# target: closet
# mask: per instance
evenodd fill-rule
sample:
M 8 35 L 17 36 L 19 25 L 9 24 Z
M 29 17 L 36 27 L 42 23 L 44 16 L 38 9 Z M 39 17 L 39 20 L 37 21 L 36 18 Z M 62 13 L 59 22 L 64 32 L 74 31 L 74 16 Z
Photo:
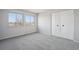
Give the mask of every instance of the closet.
M 74 35 L 74 11 L 72 10 L 68 10 L 66 11 L 54 13 L 52 15 L 52 35 L 61 37 L 69 39 L 72 39 L 73 41 Z

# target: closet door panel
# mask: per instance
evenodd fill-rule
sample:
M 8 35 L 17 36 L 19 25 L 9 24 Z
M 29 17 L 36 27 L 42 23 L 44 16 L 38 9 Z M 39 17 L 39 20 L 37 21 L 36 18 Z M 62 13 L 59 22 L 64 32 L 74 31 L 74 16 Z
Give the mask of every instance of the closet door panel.
M 56 13 L 52 15 L 52 35 L 60 36 L 60 30 L 61 32 L 60 23 L 61 25 L 60 21 L 61 23 L 60 17 L 60 13 Z
M 74 26 L 74 20 L 73 11 L 64 11 L 66 12 L 61 12 L 61 31 L 62 37 L 68 38 L 69 39 L 73 39 Z
M 52 35 L 55 35 L 55 14 L 52 14 Z

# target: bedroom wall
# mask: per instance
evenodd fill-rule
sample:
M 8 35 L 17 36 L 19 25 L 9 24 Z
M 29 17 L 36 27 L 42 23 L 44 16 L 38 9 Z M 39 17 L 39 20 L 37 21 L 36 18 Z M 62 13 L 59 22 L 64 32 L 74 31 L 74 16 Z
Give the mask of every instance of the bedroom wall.
M 2 29 L 1 27 L 2 23 L 2 19 L 1 21 L 2 17 L 2 12 L 1 11 L 3 10 L 0 10 L 0 39 L 2 36 Z
M 34 32 L 38 31 L 37 30 L 37 26 L 35 26 L 35 29 L 33 29 L 25 27 L 18 27 L 10 28 L 8 25 L 8 13 L 11 12 L 16 12 L 20 13 L 33 15 L 37 16 L 38 15 L 27 12 L 16 10 L 0 10 L 0 14 L 1 12 L 0 17 L 0 34 L 1 38 L 0 39 L 2 39 L 12 37 L 26 34 Z M 36 21 L 37 23 L 37 18 Z M 36 22 L 35 24 L 37 24 Z
M 74 17 L 75 21 L 74 24 L 75 22 L 74 28 L 75 26 L 74 31 L 74 40 L 77 42 L 79 42 L 79 9 L 75 9 L 74 12 Z
M 38 16 L 38 28 L 39 32 L 44 34 L 49 35 L 51 34 L 51 30 L 50 32 L 51 28 L 50 30 L 51 26 L 50 28 L 51 24 L 51 14 L 49 13 L 40 13 Z
M 38 15 L 38 29 L 40 33 L 46 34 L 46 35 L 52 35 L 52 31 L 53 30 L 52 27 L 53 25 L 52 25 L 52 14 L 55 14 L 51 12 L 47 12 L 46 13 L 44 12 L 44 13 L 41 13 Z M 71 32 L 74 33 L 74 21 L 73 20 L 74 20 L 74 14 L 72 13 L 73 10 L 68 10 L 70 13 L 68 15 L 70 15 L 68 18 L 71 19 L 73 21 L 72 24 L 73 24 L 73 26 L 72 26 L 72 31 L 70 29 L 69 32 Z M 73 39 L 74 40 L 73 38 L 74 38 L 73 34 L 72 34 L 72 37 L 69 38 L 69 39 Z M 73 14 L 73 16 L 71 17 L 71 13 Z M 62 34 L 62 37 L 64 37 L 64 34 Z M 71 34 L 68 33 L 70 36 Z M 64 11 L 61 11 L 61 12 L 64 12 Z M 55 12 L 55 13 L 58 13 L 58 12 Z M 68 22 L 71 23 L 71 21 Z M 66 35 L 67 37 L 69 36 Z M 64 22 L 65 23 L 65 21 Z M 67 11 L 67 10 L 66 10 Z M 72 18 L 73 18 L 73 19 Z M 65 19 L 66 20 L 66 19 Z M 68 32 L 68 31 L 67 31 Z

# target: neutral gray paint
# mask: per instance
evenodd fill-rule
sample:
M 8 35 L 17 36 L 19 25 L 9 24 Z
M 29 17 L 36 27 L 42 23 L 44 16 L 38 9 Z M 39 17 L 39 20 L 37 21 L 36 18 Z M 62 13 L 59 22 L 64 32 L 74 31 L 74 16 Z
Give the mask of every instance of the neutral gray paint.
M 50 13 L 40 13 L 38 16 L 38 28 L 39 32 L 45 34 L 50 35 L 51 33 L 50 34 L 51 26 L 50 27 L 51 23 L 50 24 L 51 21 Z
M 79 42 L 79 9 L 75 9 L 77 10 L 74 10 L 74 16 L 75 22 L 74 20 L 75 25 L 73 26 L 75 26 L 74 31 L 74 40 L 77 42 Z
M 68 40 L 63 38 L 55 37 L 53 35 L 53 37 L 46 35 L 38 33 L 34 33 L 34 34 L 27 35 L 13 38 L 2 40 L 0 40 L 0 50 L 79 50 L 79 43 L 75 42 L 71 41 L 73 40 Z
M 1 21 L 2 17 L 2 12 L 0 12 L 0 26 L 1 28 L 2 23 L 2 19 Z M 2 30 L 0 27 L 0 39 L 2 36 L 1 33 L 2 35 Z M 0 11 L 1 11 L 1 10 L 0 9 Z

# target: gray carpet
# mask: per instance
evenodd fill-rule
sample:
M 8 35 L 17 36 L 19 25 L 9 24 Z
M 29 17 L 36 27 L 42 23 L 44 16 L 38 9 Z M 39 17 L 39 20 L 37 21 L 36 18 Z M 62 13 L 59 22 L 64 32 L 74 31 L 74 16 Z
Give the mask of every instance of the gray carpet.
M 78 50 L 79 48 L 79 43 L 75 42 L 74 42 L 71 40 L 61 38 L 57 37 L 52 37 L 38 33 L 33 33 L 35 34 L 26 35 L 22 36 L 9 39 L 1 40 L 0 43 L 0 50 Z

